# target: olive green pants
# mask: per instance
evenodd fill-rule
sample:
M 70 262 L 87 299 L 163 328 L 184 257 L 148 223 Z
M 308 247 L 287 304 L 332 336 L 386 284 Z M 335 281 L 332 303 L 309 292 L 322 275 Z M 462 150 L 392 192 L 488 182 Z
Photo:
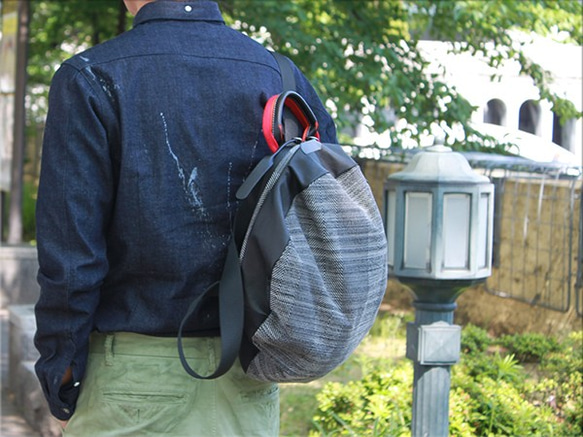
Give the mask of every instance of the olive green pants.
M 229 372 L 222 377 L 214 380 L 197 380 L 188 375 L 182 367 L 178 356 L 176 339 L 147 336 L 129 333 L 92 334 L 89 358 L 85 377 L 82 383 L 76 411 L 62 434 L 67 437 L 133 436 L 198 436 L 205 437 L 226 436 L 277 436 L 279 427 L 279 390 L 276 384 L 257 382 L 246 377 L 238 361 Z M 185 353 L 191 366 L 202 374 L 209 374 L 215 367 L 220 355 L 220 340 L 215 338 L 185 338 L 183 342 Z

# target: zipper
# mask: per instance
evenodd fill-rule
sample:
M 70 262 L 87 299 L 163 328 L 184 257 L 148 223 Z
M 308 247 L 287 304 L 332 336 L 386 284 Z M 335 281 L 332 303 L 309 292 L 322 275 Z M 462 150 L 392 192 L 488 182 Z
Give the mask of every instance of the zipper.
M 277 165 L 270 177 L 256 204 L 242 243 L 239 258 L 241 264 L 246 253 L 249 236 L 259 213 L 268 195 L 273 188 L 287 166 L 295 154 L 300 148 L 302 144 L 298 144 L 291 149 L 282 160 Z

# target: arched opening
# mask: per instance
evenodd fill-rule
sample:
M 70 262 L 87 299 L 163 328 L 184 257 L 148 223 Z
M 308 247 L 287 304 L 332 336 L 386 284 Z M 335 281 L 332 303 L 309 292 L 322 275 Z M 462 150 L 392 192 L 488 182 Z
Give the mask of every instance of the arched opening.
M 554 143 L 562 146 L 563 144 L 563 128 L 560 122 L 560 120 L 559 116 L 555 113 L 553 113 L 553 125 L 552 140 Z
M 540 135 L 540 106 L 536 102 L 532 100 L 528 100 L 521 105 L 519 112 L 519 130 L 531 133 L 531 134 Z
M 560 117 L 555 113 L 553 113 L 553 124 L 552 141 L 566 149 L 574 152 L 575 138 L 575 119 L 570 119 L 563 124 L 560 123 Z
M 498 99 L 493 99 L 488 102 L 484 111 L 484 115 L 483 120 L 485 123 L 489 123 L 497 125 L 502 126 L 506 125 L 506 106 L 502 100 Z

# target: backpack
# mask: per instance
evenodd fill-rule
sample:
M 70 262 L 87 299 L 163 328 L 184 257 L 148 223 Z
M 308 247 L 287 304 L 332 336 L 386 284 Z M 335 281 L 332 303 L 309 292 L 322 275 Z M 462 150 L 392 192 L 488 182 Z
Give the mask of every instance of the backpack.
M 305 382 L 322 377 L 347 359 L 372 327 L 385 292 L 387 277 L 387 247 L 382 219 L 369 186 L 356 162 L 338 144 L 322 144 L 318 138 L 318 123 L 307 103 L 297 92 L 289 90 L 269 99 L 264 109 L 263 132 L 273 155 L 263 157 L 235 194 L 240 202 L 235 218 L 225 264 L 220 280 L 192 302 L 179 328 L 178 346 L 181 363 L 190 376 L 201 379 L 217 378 L 227 372 L 238 357 L 246 374 L 255 380 L 277 382 Z M 200 375 L 187 363 L 182 346 L 182 331 L 187 319 L 195 316 L 208 295 L 218 296 L 221 349 L 221 358 L 216 370 L 210 375 Z M 294 86 L 288 59 L 275 54 L 284 78 L 284 87 Z

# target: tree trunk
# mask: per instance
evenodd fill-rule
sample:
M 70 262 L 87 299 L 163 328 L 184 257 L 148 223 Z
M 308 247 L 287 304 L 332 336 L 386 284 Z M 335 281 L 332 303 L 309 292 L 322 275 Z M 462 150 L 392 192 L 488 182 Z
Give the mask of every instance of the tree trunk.
M 25 143 L 25 102 L 27 75 L 28 42 L 29 34 L 30 1 L 19 1 L 18 12 L 18 26 L 16 60 L 16 76 L 14 110 L 14 136 L 12 170 L 10 197 L 7 243 L 12 244 L 18 244 L 22 242 L 23 228 L 22 206 L 23 202 L 23 170 Z

